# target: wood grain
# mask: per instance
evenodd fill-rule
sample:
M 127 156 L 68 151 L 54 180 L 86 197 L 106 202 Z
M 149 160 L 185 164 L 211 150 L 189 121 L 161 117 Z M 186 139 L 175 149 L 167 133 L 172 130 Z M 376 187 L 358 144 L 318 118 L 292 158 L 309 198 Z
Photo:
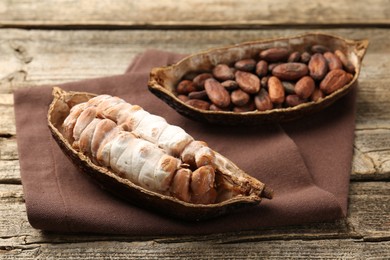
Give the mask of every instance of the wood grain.
M 204 259 L 206 255 L 208 259 L 310 259 L 388 259 L 390 256 L 387 249 L 390 245 L 390 242 L 373 243 L 365 243 L 358 240 L 344 240 L 337 239 L 333 240 L 306 241 L 304 242 L 298 240 L 294 241 L 262 241 L 250 243 L 234 244 L 228 245 L 209 243 L 185 243 L 163 244 L 154 241 L 142 242 L 96 242 L 76 243 L 54 244 L 44 244 L 30 245 L 26 247 L 11 247 L 4 253 L 4 257 L 11 258 L 13 257 L 35 259 L 109 259 Z
M 362 0 L 357 1 L 345 0 L 334 2 L 327 1 L 279 0 L 268 0 L 264 1 L 246 0 L 200 1 L 202 0 L 178 1 L 173 0 L 159 1 L 146 0 L 142 1 L 132 1 L 120 0 L 114 1 L 84 0 L 80 1 L 72 0 L 59 0 L 54 2 L 49 0 L 37 1 L 17 1 L 5 0 L 0 3 L 0 27 L 51 28 L 158 28 L 251 28 L 285 26 L 291 27 L 304 26 L 341 26 L 345 25 L 376 26 L 388 26 L 390 19 L 390 8 L 386 0 L 378 0 L 370 4 Z

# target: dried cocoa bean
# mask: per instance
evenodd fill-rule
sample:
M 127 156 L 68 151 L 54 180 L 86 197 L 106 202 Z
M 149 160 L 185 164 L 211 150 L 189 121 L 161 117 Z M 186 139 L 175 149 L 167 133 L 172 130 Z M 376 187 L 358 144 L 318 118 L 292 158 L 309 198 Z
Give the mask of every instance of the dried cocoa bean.
M 344 53 L 339 50 L 336 50 L 334 53 L 340 60 L 343 65 L 345 70 L 350 73 L 354 74 L 355 72 L 355 68 L 351 61 L 350 61 Z
M 288 62 L 299 62 L 301 58 L 301 56 L 300 52 L 296 51 L 296 52 L 291 53 L 288 58 Z
M 256 75 L 246 72 L 240 71 L 236 71 L 235 75 L 237 83 L 242 90 L 249 94 L 253 94 L 258 92 L 260 89 L 260 80 Z
M 269 96 L 267 91 L 265 89 L 261 89 L 258 94 L 258 95 L 255 96 L 254 101 L 256 108 L 260 111 L 264 111 L 269 110 L 273 108 L 273 104 Z
M 186 95 L 181 94 L 177 96 L 178 98 L 179 99 L 184 102 L 185 102 L 190 99 L 189 98 L 187 95 Z
M 291 94 L 293 95 L 290 95 L 286 96 L 286 98 L 285 102 L 287 106 L 292 107 L 299 105 L 306 102 L 306 99 L 303 99 L 297 95 Z
M 287 81 L 282 81 L 282 84 L 286 94 L 295 94 L 295 84 L 292 83 Z
M 221 108 L 215 105 L 216 104 L 211 104 L 209 108 L 209 110 L 214 111 L 229 111 L 229 109 L 227 108 Z
M 326 94 L 330 94 L 346 85 L 351 79 L 344 70 L 339 69 L 335 69 L 335 70 L 330 71 L 321 82 L 320 85 L 320 89 Z
M 216 105 L 223 108 L 226 107 L 230 106 L 230 97 L 229 93 L 217 80 L 213 79 L 207 79 L 205 82 L 205 90 L 210 100 Z
M 188 73 L 184 75 L 182 79 L 185 80 L 189 80 L 193 81 L 193 79 L 200 73 L 193 71 L 192 72 L 188 72 Z
M 312 77 L 308 76 L 304 76 L 298 81 L 297 82 L 295 86 L 295 91 L 296 95 L 303 99 L 305 99 L 311 96 L 315 88 L 315 83 Z
M 202 91 L 195 91 L 188 94 L 188 98 L 191 99 L 200 99 L 205 100 L 209 97 L 208 96 L 205 90 L 200 90 Z
M 328 52 L 330 51 L 328 47 L 321 45 L 320 45 L 316 44 L 318 45 L 313 45 L 311 48 L 312 53 L 319 53 L 324 54 L 322 53 Z
M 226 90 L 230 91 L 238 89 L 238 87 L 239 87 L 237 82 L 233 80 L 226 80 L 228 81 L 224 81 L 220 84 L 224 87 L 225 87 Z
M 327 62 L 329 70 L 340 69 L 342 69 L 342 64 L 340 60 L 336 55 L 331 52 L 325 52 L 323 55 L 325 59 Z
M 181 80 L 177 86 L 176 90 L 178 94 L 187 94 L 196 90 L 196 89 L 193 82 L 189 80 Z
M 217 79 L 221 81 L 231 80 L 234 79 L 234 74 L 231 70 L 229 66 L 225 64 L 218 64 L 217 67 L 216 65 L 212 71 L 213 76 Z
M 277 66 L 284 63 L 280 62 L 277 62 L 279 63 L 270 63 L 268 66 L 268 72 L 272 72 L 273 69 Z
M 203 90 L 204 88 L 204 83 L 206 79 L 211 78 L 213 77 L 211 73 L 202 73 L 200 74 L 195 77 L 194 77 L 193 81 L 195 86 L 197 90 Z
M 253 100 L 251 99 L 246 105 L 242 106 L 237 106 L 233 107 L 233 111 L 236 112 L 247 112 L 255 110 L 256 108 Z
M 267 60 L 265 61 L 271 62 L 275 62 L 284 61 L 287 59 L 289 55 L 289 51 L 285 48 L 272 48 L 265 50 L 261 51 L 259 55 L 260 59 Z
M 188 104 L 187 105 L 203 110 L 209 110 L 210 104 L 209 102 L 202 100 L 194 99 L 190 99 L 184 103 Z
M 312 101 L 316 101 L 320 100 L 320 99 L 325 97 L 325 95 L 319 88 L 315 88 L 310 98 Z
M 237 89 L 231 93 L 231 101 L 234 105 L 238 106 L 242 106 L 246 105 L 249 101 L 250 99 L 250 95 L 240 89 Z
M 283 86 L 281 82 L 277 77 L 273 76 L 271 76 L 268 81 L 268 90 L 269 96 L 272 102 L 278 104 L 279 104 L 283 103 L 285 96 L 285 92 Z
M 268 72 L 268 63 L 266 61 L 262 60 L 260 60 L 256 65 L 256 72 L 257 76 L 261 78 L 262 77 L 266 76 Z
M 306 52 L 303 52 L 301 55 L 301 62 L 307 64 L 310 60 L 311 56 L 310 53 Z
M 277 77 L 281 80 L 285 80 L 290 81 L 288 80 L 294 81 L 299 79 L 304 76 L 308 74 L 308 68 L 306 64 L 300 63 L 290 62 L 292 63 L 284 63 L 277 66 L 272 70 L 272 75 Z
M 328 66 L 326 61 L 322 54 L 318 53 L 315 53 L 311 58 L 308 65 L 310 76 L 315 80 L 319 81 L 323 79 L 328 71 Z
M 268 86 L 268 81 L 269 77 L 268 76 L 264 76 L 266 77 L 261 78 L 260 82 L 261 88 L 266 88 L 267 90 Z
M 238 61 L 234 64 L 234 68 L 238 70 L 249 72 L 254 71 L 254 70 L 256 66 L 256 61 L 253 59 L 243 59 Z

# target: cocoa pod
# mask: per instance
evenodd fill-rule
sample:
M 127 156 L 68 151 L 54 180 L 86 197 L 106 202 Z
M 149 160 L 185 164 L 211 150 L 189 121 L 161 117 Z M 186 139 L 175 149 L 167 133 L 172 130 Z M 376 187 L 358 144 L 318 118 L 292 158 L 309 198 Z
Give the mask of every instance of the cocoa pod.
M 344 69 L 348 72 L 354 74 L 355 72 L 355 67 L 352 63 L 347 57 L 344 53 L 339 50 L 336 50 L 334 53 L 340 60 L 343 65 Z
M 217 80 L 213 79 L 210 78 L 205 81 L 205 90 L 210 100 L 215 104 L 220 107 L 228 107 L 230 104 L 230 97 L 229 93 Z
M 203 110 L 209 110 L 210 104 L 209 102 L 203 100 L 195 99 L 190 99 L 184 103 L 188 104 L 187 105 Z
M 268 63 L 266 61 L 262 60 L 260 60 L 256 65 L 256 72 L 257 76 L 261 78 L 262 77 L 266 76 L 268 72 Z
M 244 60 L 240 60 L 236 62 L 235 61 L 234 67 L 235 69 L 248 72 L 254 71 L 254 70 L 256 66 L 256 61 L 253 59 L 242 59 Z
M 197 90 L 203 90 L 204 88 L 204 83 L 206 79 L 211 78 L 213 77 L 211 73 L 202 73 L 200 74 L 195 77 L 194 77 L 193 81 L 195 86 Z
M 308 74 L 308 68 L 306 64 L 300 63 L 290 62 L 292 63 L 284 63 L 277 66 L 272 70 L 272 75 L 277 77 L 281 80 L 288 80 L 295 81 Z
M 318 53 L 315 53 L 311 58 L 308 65 L 310 76 L 315 80 L 319 81 L 323 79 L 328 71 L 328 66 L 326 61 L 322 54 Z
M 246 92 L 246 93 L 251 94 L 257 93 L 260 89 L 260 80 L 256 75 L 246 72 L 240 71 L 236 71 L 235 75 L 236 79 L 236 81 L 241 89 Z
M 289 54 L 289 53 L 288 49 L 284 48 L 272 48 L 265 50 L 261 51 L 259 55 L 260 59 L 267 60 L 265 61 L 271 62 L 275 62 L 284 61 L 288 58 Z
M 246 105 L 249 101 L 250 99 L 250 95 L 240 89 L 237 89 L 231 93 L 231 101 L 234 105 L 238 106 L 242 106 Z
M 135 111 L 143 111 L 142 121 L 142 129 L 151 129 L 144 135 L 136 135 L 121 128 L 117 117 L 106 119 L 94 118 L 95 125 L 89 124 L 87 129 L 92 129 L 94 133 L 89 140 L 85 140 L 91 148 L 100 151 L 110 142 L 111 155 L 99 159 L 99 152 L 95 155 L 72 145 L 73 141 L 63 135 L 63 128 L 70 126 L 66 119 L 75 116 L 68 113 L 76 105 L 81 105 L 90 100 L 94 102 L 102 100 L 102 96 L 83 92 L 67 92 L 57 88 L 53 88 L 53 100 L 49 107 L 47 115 L 47 122 L 52 135 L 62 150 L 77 167 L 96 181 L 99 186 L 123 199 L 134 204 L 187 221 L 191 220 L 196 221 L 208 218 L 214 218 L 239 208 L 257 205 L 264 198 L 272 198 L 273 192 L 263 183 L 246 173 L 227 158 L 208 147 L 205 142 L 195 140 L 181 128 L 177 126 L 170 125 L 162 118 L 144 111 L 140 106 L 134 105 Z M 206 162 L 211 157 L 215 159 L 210 167 L 196 162 L 196 167 L 189 169 L 187 164 L 182 160 L 185 156 L 185 151 L 191 155 L 199 155 L 201 161 Z M 167 136 L 159 138 L 165 140 L 164 144 L 169 143 L 168 147 L 159 147 L 157 139 L 151 138 L 157 132 Z M 181 147 L 177 155 L 168 155 L 169 147 Z M 134 113 L 128 113 L 125 121 L 135 120 Z M 118 158 L 122 156 L 128 158 L 114 163 L 110 158 Z M 111 122 L 111 127 L 105 129 L 100 122 Z M 190 150 L 193 146 L 198 144 L 204 149 Z M 122 109 L 132 109 L 133 105 L 127 103 Z M 109 133 L 112 138 L 108 140 L 103 140 Z M 118 97 L 108 97 L 112 100 L 118 101 Z M 91 140 L 97 140 L 97 144 L 92 145 Z M 129 156 L 133 156 L 133 161 L 128 161 Z M 106 167 L 107 163 L 116 166 Z M 109 111 L 116 105 L 111 105 Z M 99 113 L 105 113 L 102 108 Z M 126 104 L 123 99 L 121 104 Z M 113 146 L 113 140 L 117 140 Z
M 231 80 L 234 79 L 234 74 L 231 70 L 229 66 L 225 64 L 218 64 L 217 67 L 216 65 L 212 71 L 213 76 L 217 79 L 221 81 Z
M 320 89 L 326 94 L 330 94 L 346 85 L 351 79 L 344 70 L 339 69 L 335 69 L 335 70 L 330 71 L 321 82 L 320 85 Z
M 309 76 L 304 76 L 298 81 L 297 82 L 295 86 L 295 91 L 296 95 L 303 99 L 309 98 L 312 94 L 315 88 L 315 83 L 313 79 Z
M 336 55 L 331 52 L 325 52 L 323 55 L 325 59 L 327 62 L 329 70 L 340 69 L 342 69 L 342 65 L 343 66 L 340 60 Z
M 273 104 L 269 96 L 267 91 L 265 89 L 261 89 L 259 93 L 255 96 L 254 101 L 256 108 L 260 111 L 264 111 L 269 110 L 273 108 Z
M 279 104 L 283 103 L 285 96 L 285 92 L 283 86 L 281 82 L 277 77 L 273 76 L 271 76 L 268 81 L 268 90 L 269 96 L 272 102 L 278 104 Z
M 193 82 L 189 80 L 181 80 L 177 86 L 176 90 L 178 94 L 187 94 L 196 90 Z
M 292 107 L 299 105 L 306 102 L 306 99 L 303 99 L 297 95 L 291 94 L 293 95 L 290 95 L 286 96 L 286 98 L 285 102 L 287 106 Z

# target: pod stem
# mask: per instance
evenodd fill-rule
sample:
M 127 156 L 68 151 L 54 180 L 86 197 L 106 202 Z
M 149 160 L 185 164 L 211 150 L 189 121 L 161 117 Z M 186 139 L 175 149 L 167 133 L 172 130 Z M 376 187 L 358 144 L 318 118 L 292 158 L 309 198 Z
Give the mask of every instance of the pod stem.
M 270 188 L 266 186 L 265 186 L 263 190 L 260 195 L 260 196 L 268 199 L 272 199 L 274 195 L 274 191 Z

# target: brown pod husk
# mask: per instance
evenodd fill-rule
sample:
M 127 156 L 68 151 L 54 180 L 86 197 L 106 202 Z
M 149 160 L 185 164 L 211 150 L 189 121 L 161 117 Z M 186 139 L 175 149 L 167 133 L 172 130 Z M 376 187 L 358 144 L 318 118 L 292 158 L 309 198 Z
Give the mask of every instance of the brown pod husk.
M 151 191 L 139 186 L 127 179 L 121 177 L 110 169 L 98 165 L 92 162 L 90 158 L 74 149 L 67 139 L 63 136 L 61 127 L 63 122 L 69 113 L 71 107 L 77 104 L 87 101 L 97 95 L 83 92 L 66 92 L 56 86 L 53 90 L 53 99 L 48 112 L 48 126 L 54 138 L 60 147 L 76 166 L 86 173 L 104 189 L 133 204 L 184 220 L 196 221 L 216 217 L 241 208 L 252 206 L 259 204 L 262 198 L 272 198 L 273 192 L 261 182 L 245 173 L 229 160 L 216 152 L 216 157 L 219 163 L 217 180 L 221 181 L 225 184 L 225 180 L 229 180 L 233 187 L 239 187 L 244 188 L 247 192 L 217 203 L 211 204 L 198 204 L 188 203 L 171 196 Z
M 236 45 L 213 49 L 191 55 L 170 66 L 155 68 L 151 71 L 150 78 L 148 84 L 149 90 L 168 104 L 181 114 L 192 119 L 199 121 L 217 124 L 232 125 L 256 125 L 263 124 L 267 122 L 278 122 L 294 120 L 321 110 L 327 107 L 346 94 L 351 90 L 357 81 L 360 71 L 362 60 L 368 46 L 368 40 L 349 40 L 334 35 L 319 33 L 309 33 L 301 35 L 289 37 L 240 43 Z M 176 97 L 174 89 L 182 77 L 188 73 L 196 71 L 209 71 L 219 63 L 232 64 L 234 61 L 256 57 L 260 51 L 276 47 L 287 48 L 291 53 L 297 51 L 304 52 L 313 45 L 321 45 L 326 47 L 333 51 L 338 50 L 342 51 L 348 58 L 355 67 L 355 73 L 353 79 L 346 85 L 329 95 L 317 101 L 306 102 L 297 106 L 285 108 L 280 108 L 264 111 L 234 112 L 232 111 L 213 111 L 197 109 L 186 104 Z

